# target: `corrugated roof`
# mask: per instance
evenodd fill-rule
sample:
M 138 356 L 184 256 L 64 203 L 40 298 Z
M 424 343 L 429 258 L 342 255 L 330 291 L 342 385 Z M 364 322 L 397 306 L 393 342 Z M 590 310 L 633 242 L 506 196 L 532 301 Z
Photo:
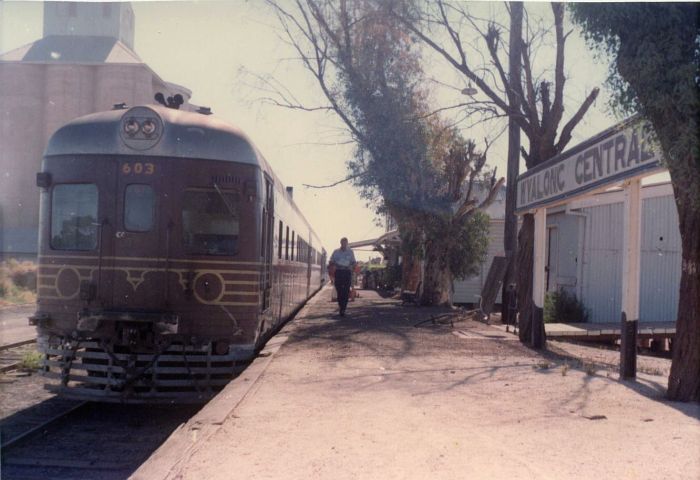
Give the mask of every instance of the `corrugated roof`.
M 90 36 L 67 36 L 51 36 L 45 37 L 31 44 L 17 48 L 0 56 L 0 61 L 17 61 L 51 63 L 134 63 L 138 64 L 143 63 L 136 53 L 121 42 L 112 37 Z

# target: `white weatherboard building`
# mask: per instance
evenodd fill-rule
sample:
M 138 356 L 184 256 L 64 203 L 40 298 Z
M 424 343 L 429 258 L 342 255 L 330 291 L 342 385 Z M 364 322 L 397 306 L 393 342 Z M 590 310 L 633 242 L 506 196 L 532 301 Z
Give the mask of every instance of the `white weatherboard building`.
M 486 259 L 482 264 L 478 274 L 464 279 L 455 279 L 454 284 L 453 302 L 463 304 L 478 304 L 480 296 L 488 274 L 492 261 L 495 256 L 504 256 L 504 232 L 505 196 L 506 190 L 504 186 L 498 193 L 493 203 L 484 212 L 490 216 L 489 229 L 489 242 Z M 496 299 L 496 303 L 501 303 L 501 294 L 500 288 Z

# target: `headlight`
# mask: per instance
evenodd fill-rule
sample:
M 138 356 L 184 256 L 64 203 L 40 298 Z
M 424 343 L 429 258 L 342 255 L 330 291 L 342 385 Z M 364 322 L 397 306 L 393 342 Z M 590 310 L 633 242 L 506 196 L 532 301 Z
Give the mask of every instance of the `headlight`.
M 137 134 L 140 128 L 138 121 L 132 118 L 129 119 L 124 122 L 124 132 L 130 136 L 133 136 Z
M 122 115 L 121 122 L 120 137 L 128 148 L 135 150 L 144 151 L 152 148 L 157 145 L 164 133 L 164 126 L 163 121 L 155 111 L 148 107 L 144 106 L 138 106 L 130 109 Z
M 157 127 L 154 121 L 150 119 L 146 119 L 143 123 L 141 127 L 142 131 L 147 137 L 150 136 L 155 133 Z

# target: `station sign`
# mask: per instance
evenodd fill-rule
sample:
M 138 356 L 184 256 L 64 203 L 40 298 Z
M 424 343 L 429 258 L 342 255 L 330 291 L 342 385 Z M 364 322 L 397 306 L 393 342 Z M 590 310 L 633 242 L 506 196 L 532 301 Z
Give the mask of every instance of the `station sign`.
M 661 161 L 660 147 L 655 143 L 653 129 L 649 123 L 639 117 L 634 117 L 599 134 L 585 142 L 520 175 L 517 182 L 517 213 L 523 213 L 529 209 L 544 206 L 612 184 L 618 183 L 626 178 L 637 176 L 644 171 L 659 168 Z

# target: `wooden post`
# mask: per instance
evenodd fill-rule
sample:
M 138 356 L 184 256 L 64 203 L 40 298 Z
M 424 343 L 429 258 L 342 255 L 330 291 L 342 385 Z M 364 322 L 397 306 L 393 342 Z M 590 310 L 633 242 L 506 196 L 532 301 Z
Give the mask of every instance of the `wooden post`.
M 641 178 L 631 179 L 624 189 L 623 236 L 622 296 L 621 331 L 620 360 L 620 379 L 632 379 L 636 377 L 636 362 L 637 334 L 639 315 L 640 263 L 641 237 Z
M 546 241 L 547 236 L 546 221 L 546 208 L 540 208 L 535 211 L 534 218 L 535 222 L 534 233 L 533 290 L 532 345 L 535 348 L 540 349 L 544 347 L 545 339 L 543 311 L 545 295 L 545 275 Z

